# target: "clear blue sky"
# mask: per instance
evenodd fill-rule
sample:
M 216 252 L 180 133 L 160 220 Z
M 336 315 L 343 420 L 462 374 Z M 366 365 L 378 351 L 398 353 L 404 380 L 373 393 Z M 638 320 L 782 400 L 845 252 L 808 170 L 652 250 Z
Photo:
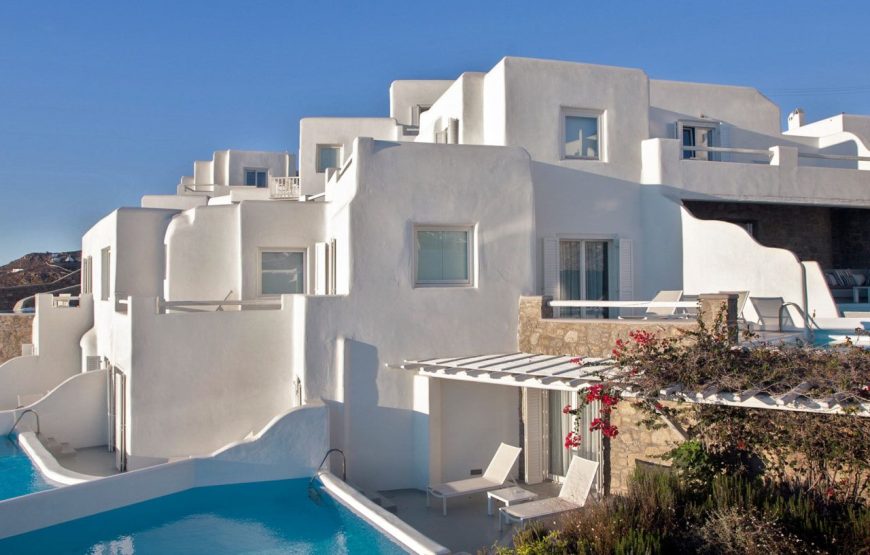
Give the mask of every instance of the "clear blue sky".
M 562 59 L 643 68 L 652 78 L 753 85 L 779 103 L 784 112 L 803 105 L 810 120 L 842 112 L 870 114 L 870 59 L 867 38 L 870 3 L 862 1 L 653 1 L 573 2 L 381 1 L 336 3 L 320 1 L 3 2 L 0 13 L 0 264 L 29 251 L 78 249 L 82 233 L 118 205 L 136 206 L 143 193 L 172 193 L 180 175 L 191 173 L 193 160 L 209 158 L 219 148 L 297 151 L 299 117 L 322 115 L 388 115 L 388 83 L 399 78 L 454 78 L 464 71 L 486 71 L 506 55 Z

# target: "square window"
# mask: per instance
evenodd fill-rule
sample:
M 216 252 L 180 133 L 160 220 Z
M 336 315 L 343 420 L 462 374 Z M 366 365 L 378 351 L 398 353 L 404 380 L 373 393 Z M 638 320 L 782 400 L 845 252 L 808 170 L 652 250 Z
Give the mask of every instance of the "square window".
M 565 114 L 563 121 L 563 158 L 576 159 L 597 160 L 601 159 L 600 122 L 600 115 L 589 112 L 574 112 Z
M 253 169 L 245 168 L 245 186 L 254 186 L 259 188 L 263 188 L 267 186 L 267 180 L 268 170 L 262 169 Z
M 317 145 L 316 150 L 316 170 L 319 174 L 325 172 L 327 168 L 332 168 L 336 169 L 340 168 L 341 162 L 341 145 Z
M 472 284 L 473 262 L 473 228 L 469 226 L 416 226 L 415 231 L 415 285 L 420 286 L 466 286 Z
M 287 294 L 299 294 L 305 292 L 305 255 L 303 250 L 263 250 L 260 254 L 260 294 L 264 296 Z

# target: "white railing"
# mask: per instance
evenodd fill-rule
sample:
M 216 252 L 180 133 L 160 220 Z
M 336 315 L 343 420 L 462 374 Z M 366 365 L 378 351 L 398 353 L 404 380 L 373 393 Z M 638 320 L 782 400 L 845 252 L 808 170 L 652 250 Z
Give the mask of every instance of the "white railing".
M 239 309 L 256 310 L 277 310 L 281 309 L 281 301 L 279 297 L 276 299 L 257 299 L 238 301 L 240 300 L 202 300 L 180 301 L 166 301 L 161 299 L 158 304 L 158 312 L 162 314 L 169 312 L 219 312 L 228 307 L 239 307 Z
M 705 159 L 686 157 L 684 153 L 691 152 L 728 153 L 754 155 L 764 157 L 769 160 L 773 160 L 773 152 L 768 149 L 759 149 L 724 147 L 712 147 L 692 146 L 680 145 L 681 159 L 692 160 L 700 160 L 704 161 Z M 838 155 L 805 152 L 797 151 L 797 157 L 816 159 L 839 161 L 870 162 L 870 157 L 866 156 Z
M 299 177 L 269 177 L 269 186 L 270 198 L 275 199 L 295 199 L 301 197 L 301 185 Z
M 699 302 L 695 301 L 619 301 L 597 300 L 568 300 L 558 301 L 554 300 L 549 303 L 551 307 L 562 308 L 697 308 Z

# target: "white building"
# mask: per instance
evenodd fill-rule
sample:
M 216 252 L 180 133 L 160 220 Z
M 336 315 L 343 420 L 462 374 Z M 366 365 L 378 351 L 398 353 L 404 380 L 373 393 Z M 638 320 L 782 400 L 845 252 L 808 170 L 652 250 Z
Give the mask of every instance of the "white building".
M 64 343 L 64 368 L 25 383 L 18 376 L 42 365 L 18 358 L 0 367 L 0 390 L 26 395 L 47 391 L 68 376 L 102 365 L 111 368 L 110 397 L 114 421 L 81 418 L 83 401 L 70 397 L 64 425 L 43 419 L 43 428 L 90 428 L 83 441 L 118 446 L 118 465 L 133 469 L 180 457 L 205 454 L 248 436 L 291 407 L 323 398 L 330 409 L 330 444 L 346 452 L 350 479 L 373 489 L 422 488 L 429 482 L 465 477 L 486 464 L 500 441 L 520 444 L 521 404 L 529 417 L 528 388 L 431 378 L 387 366 L 409 359 L 516 352 L 519 296 L 542 293 L 560 299 L 619 300 L 649 299 L 662 289 L 686 292 L 749 291 L 756 297 L 779 297 L 820 320 L 840 316 L 834 295 L 860 293 L 870 262 L 866 238 L 870 232 L 870 116 L 841 115 L 805 125 L 797 113 L 782 133 L 778 106 L 752 88 L 650 80 L 642 70 L 506 57 L 487 73 L 464 73 L 454 81 L 395 81 L 390 88 L 390 116 L 383 118 L 308 118 L 300 123 L 299 176 L 292 154 L 218 151 L 212 161 L 196 162 L 193 177 L 183 177 L 175 195 L 143 196 L 141 208 L 121 208 L 100 221 L 83 237 L 83 300 L 77 321 L 39 330 L 35 359 Z M 545 460 L 542 475 L 559 476 L 558 462 Z M 586 310 L 585 317 L 617 316 L 603 308 Z M 836 281 L 846 274 L 823 271 L 853 270 L 851 284 Z M 748 304 L 744 318 L 758 318 Z

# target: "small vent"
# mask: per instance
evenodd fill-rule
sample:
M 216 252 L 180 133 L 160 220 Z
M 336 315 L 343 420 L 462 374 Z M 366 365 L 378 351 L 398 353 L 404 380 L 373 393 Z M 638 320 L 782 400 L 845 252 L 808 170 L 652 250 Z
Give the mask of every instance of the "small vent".
M 483 474 L 483 470 L 481 469 L 471 469 L 470 474 L 472 476 L 480 476 Z
M 100 356 L 86 356 L 86 371 L 93 371 L 101 369 L 101 365 L 102 357 Z

